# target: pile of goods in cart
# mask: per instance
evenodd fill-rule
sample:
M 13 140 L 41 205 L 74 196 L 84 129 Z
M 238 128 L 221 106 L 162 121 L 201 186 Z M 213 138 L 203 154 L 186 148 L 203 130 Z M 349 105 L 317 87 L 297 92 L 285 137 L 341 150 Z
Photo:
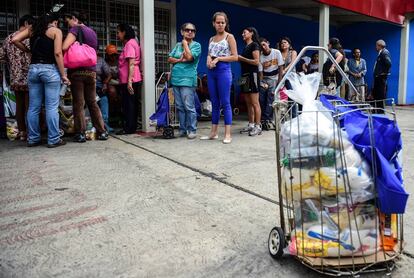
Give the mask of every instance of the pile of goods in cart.
M 404 190 L 401 172 L 400 154 L 402 149 L 401 135 L 395 120 L 390 119 L 382 115 L 371 115 L 371 110 L 364 106 L 355 106 L 335 96 L 321 96 L 320 100 L 316 100 L 320 78 L 319 73 L 303 76 L 292 73 L 288 78 L 292 86 L 292 90 L 288 90 L 289 97 L 303 106 L 298 116 L 293 114 L 282 125 L 280 130 L 281 176 L 282 185 L 281 189 L 285 205 L 288 209 L 289 232 L 287 252 L 295 256 L 329 258 L 368 256 L 380 252 L 396 251 L 399 240 L 399 230 L 398 215 L 404 213 L 408 195 Z

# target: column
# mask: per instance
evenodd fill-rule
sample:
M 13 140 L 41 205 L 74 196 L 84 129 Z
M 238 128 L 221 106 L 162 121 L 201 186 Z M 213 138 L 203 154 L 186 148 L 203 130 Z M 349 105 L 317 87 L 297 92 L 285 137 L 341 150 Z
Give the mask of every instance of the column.
M 171 18 L 170 21 L 171 26 L 170 28 L 171 40 L 171 44 L 170 45 L 172 50 L 175 45 L 176 45 L 177 41 L 177 14 L 176 9 L 177 3 L 176 5 L 176 0 L 171 0 L 170 3 Z
M 328 5 L 322 4 L 319 9 L 319 46 L 326 47 L 329 40 L 329 24 L 330 20 L 329 18 L 330 14 L 329 7 Z M 327 55 L 323 52 L 319 51 L 319 68 L 321 72 L 322 70 L 323 64 L 326 60 L 327 59 Z
M 150 131 L 149 118 L 155 110 L 155 54 L 154 23 L 154 0 L 139 0 L 140 20 L 140 34 L 141 56 L 142 57 L 141 64 L 141 69 L 143 73 L 142 96 L 142 128 L 144 132 Z
M 409 39 L 410 27 L 410 18 L 407 16 L 404 22 L 401 32 L 401 36 L 400 57 L 399 75 L 398 96 L 398 104 L 406 104 L 407 96 L 407 87 L 408 65 L 409 49 L 409 45 L 410 37 Z

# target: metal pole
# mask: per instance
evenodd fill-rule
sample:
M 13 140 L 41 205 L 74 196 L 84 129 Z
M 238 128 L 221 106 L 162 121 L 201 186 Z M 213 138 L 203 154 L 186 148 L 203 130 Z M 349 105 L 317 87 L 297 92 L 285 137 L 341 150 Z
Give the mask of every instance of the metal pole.
M 275 90 L 275 96 L 284 85 L 284 84 L 290 72 L 294 69 L 296 65 L 300 60 L 303 55 L 308 51 L 316 51 L 316 50 L 324 52 L 336 67 L 336 68 L 350 87 L 350 88 L 356 92 L 357 90 L 350 80 L 346 74 L 336 61 L 335 59 L 330 53 L 327 48 L 326 48 L 319 46 L 305 46 L 300 52 L 297 56 L 297 57 L 293 62 L 292 66 L 291 66 L 278 84 Z M 275 101 L 274 100 L 273 105 L 274 107 L 278 102 L 279 101 Z

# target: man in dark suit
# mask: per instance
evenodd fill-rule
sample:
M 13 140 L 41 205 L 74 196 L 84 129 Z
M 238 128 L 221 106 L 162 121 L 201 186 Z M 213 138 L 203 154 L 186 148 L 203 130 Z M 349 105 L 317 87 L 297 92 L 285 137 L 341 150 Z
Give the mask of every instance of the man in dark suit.
M 375 63 L 374 70 L 374 77 L 373 96 L 374 100 L 377 100 L 376 107 L 384 109 L 384 101 L 378 101 L 386 99 L 387 79 L 390 74 L 391 64 L 391 59 L 389 51 L 385 48 L 386 44 L 384 40 L 378 40 L 376 43 L 376 50 L 378 51 L 378 55 Z M 377 110 L 377 113 L 384 113 L 384 110 Z

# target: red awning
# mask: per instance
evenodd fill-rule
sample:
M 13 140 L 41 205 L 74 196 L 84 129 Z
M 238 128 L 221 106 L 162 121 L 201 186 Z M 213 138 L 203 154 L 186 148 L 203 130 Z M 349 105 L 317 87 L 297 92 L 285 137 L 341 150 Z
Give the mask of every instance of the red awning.
M 328 5 L 333 6 L 369 16 L 377 18 L 394 23 L 403 24 L 405 14 L 414 11 L 414 0 L 315 0 Z

